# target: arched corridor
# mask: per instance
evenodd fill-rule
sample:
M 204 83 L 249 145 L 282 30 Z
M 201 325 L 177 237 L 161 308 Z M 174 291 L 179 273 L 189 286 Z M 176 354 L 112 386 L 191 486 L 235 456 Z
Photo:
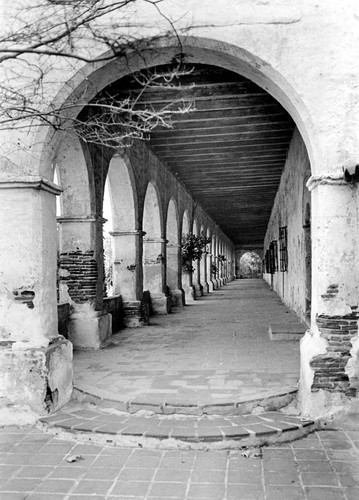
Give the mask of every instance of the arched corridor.
M 210 413 L 221 413 L 220 409 L 223 404 L 235 412 L 236 403 L 256 406 L 268 409 L 272 407 L 270 400 L 282 396 L 282 401 L 278 406 L 287 404 L 296 396 L 299 371 L 299 342 L 274 342 L 270 340 L 268 329 L 271 322 L 287 324 L 296 319 L 280 302 L 277 297 L 262 280 L 248 280 L 236 280 L 212 294 L 207 295 L 184 310 L 164 317 L 159 315 L 146 330 L 122 330 L 114 336 L 114 344 L 111 349 L 98 352 L 79 352 L 75 354 L 75 387 L 79 390 L 105 400 L 115 400 L 127 405 L 132 401 L 137 409 L 154 409 L 157 413 L 164 403 L 169 407 L 182 407 L 182 413 L 188 413 L 185 407 L 207 405 Z
M 79 139 L 73 131 L 42 129 L 36 134 L 32 165 L 27 159 L 20 179 L 9 180 L 5 168 L 3 229 L 10 242 L 1 253 L 4 263 L 12 261 L 11 271 L 4 265 L 1 300 L 4 316 L 4 349 L 11 349 L 10 371 L 16 374 L 3 389 L 11 404 L 26 396 L 25 404 L 38 414 L 55 411 L 71 398 L 73 366 L 79 381 L 88 383 L 93 374 L 89 366 L 102 366 L 95 375 L 120 398 L 127 387 L 131 396 L 181 395 L 181 388 L 193 387 L 185 396 L 207 405 L 231 397 L 253 397 L 266 391 L 268 383 L 280 391 L 283 375 L 291 378 L 291 388 L 300 377 L 298 409 L 303 415 L 322 416 L 356 403 L 358 379 L 358 189 L 342 171 L 357 164 L 351 140 L 341 142 L 349 127 L 342 129 L 346 108 L 327 111 L 353 99 L 348 90 L 341 101 L 334 90 L 304 87 L 314 67 L 324 75 L 328 69 L 317 55 L 308 69 L 307 79 L 298 74 L 298 60 L 291 56 L 298 47 L 277 46 L 276 37 L 247 37 L 231 28 L 225 41 L 220 31 L 210 39 L 205 31 L 181 40 L 181 72 L 170 86 L 153 85 L 143 89 L 136 72 L 152 70 L 160 80 L 178 59 L 178 40 L 162 40 L 152 49 L 126 54 L 126 63 L 106 58 L 70 74 L 56 96 L 64 104 L 81 93 L 81 116 L 91 116 L 92 105 L 107 99 L 134 99 L 134 108 L 167 109 L 177 102 L 194 104 L 185 112 L 174 115 L 170 127 L 158 126 L 146 134 L 145 141 L 134 140 L 128 148 Z M 292 327 L 291 313 L 309 328 L 301 343 L 275 344 L 267 334 L 273 316 Z M 240 255 L 248 249 L 257 251 L 263 262 L 263 281 L 234 282 Z M 111 213 L 111 256 L 105 267 L 103 233 L 105 185 Z M 183 241 L 207 236 L 208 240 L 199 250 L 201 258 L 184 260 Z M 149 362 L 159 371 L 174 370 L 171 388 L 160 378 L 136 375 Z M 41 358 L 39 376 L 33 383 L 31 362 L 25 362 L 27 376 L 19 377 L 27 353 Z M 69 314 L 59 336 L 58 309 L 65 302 Z M 270 367 L 279 349 L 283 349 L 278 372 L 271 374 Z M 99 361 L 117 352 L 120 368 Z M 248 372 L 253 363 L 257 370 L 251 378 L 255 387 L 247 392 Z M 56 219 L 55 195 L 61 195 L 61 216 Z M 107 298 L 104 285 L 107 270 L 112 274 Z M 125 328 L 113 336 L 115 316 Z M 62 362 L 50 363 L 46 356 L 59 356 Z M 56 254 L 56 222 L 59 226 L 59 248 Z M 303 23 L 295 21 L 292 27 L 301 33 Z M 56 168 L 60 186 L 51 183 Z M 273 306 L 262 299 L 261 293 L 273 299 Z M 76 354 L 72 365 L 72 350 L 93 352 Z M 20 245 L 17 234 L 24 234 L 25 245 Z M 312 24 L 305 24 L 305 33 L 312 32 Z M 21 380 L 14 390 L 13 380 Z M 9 230 L 10 219 L 16 231 Z M 142 392 L 130 393 L 139 386 Z M 322 41 L 318 36 L 318 54 Z M 269 29 L 278 30 L 276 22 Z

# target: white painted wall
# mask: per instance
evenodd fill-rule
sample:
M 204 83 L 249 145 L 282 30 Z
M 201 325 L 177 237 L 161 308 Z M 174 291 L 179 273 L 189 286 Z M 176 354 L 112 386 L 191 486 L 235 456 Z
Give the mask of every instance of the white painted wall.
M 279 263 L 279 228 L 287 225 L 288 237 L 288 271 L 284 272 L 279 271 L 272 275 L 264 273 L 264 278 L 280 296 L 285 304 L 291 309 L 304 321 L 306 309 L 305 298 L 305 229 L 303 229 L 305 209 L 306 202 L 310 200 L 310 194 L 305 184 L 310 175 L 310 165 L 305 146 L 299 132 L 295 130 L 282 176 L 280 184 L 273 207 L 265 239 L 264 250 L 268 250 L 271 240 L 278 240 L 278 265 Z

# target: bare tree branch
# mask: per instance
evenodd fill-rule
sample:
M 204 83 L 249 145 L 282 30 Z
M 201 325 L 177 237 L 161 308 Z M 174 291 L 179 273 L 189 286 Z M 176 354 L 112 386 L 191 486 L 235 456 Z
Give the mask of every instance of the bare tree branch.
M 9 128 L 13 130 L 36 126 L 50 126 L 55 130 L 74 130 L 82 140 L 116 148 L 130 146 L 134 139 L 146 140 L 153 129 L 157 127 L 172 128 L 174 116 L 191 112 L 194 108 L 193 103 L 179 100 L 161 107 L 141 105 L 141 98 L 145 90 L 154 87 L 173 88 L 178 77 L 191 71 L 185 64 L 181 39 L 173 21 L 161 11 L 160 5 L 164 0 L 38 0 L 25 5 L 14 18 L 14 22 L 0 32 L 0 67 L 3 71 L 3 77 L 0 81 L 0 130 Z M 88 103 L 84 95 L 71 99 L 59 108 L 46 108 L 43 101 L 50 103 L 49 95 L 58 75 L 58 67 L 73 60 L 74 64 L 114 61 L 125 61 L 128 53 L 132 51 L 143 57 L 145 51 L 153 49 L 158 42 L 170 37 L 178 40 L 178 55 L 175 60 L 170 61 L 167 69 L 160 72 L 147 70 L 133 76 L 139 90 L 135 94 L 120 98 L 110 93 L 102 93 Z M 132 9 L 144 4 L 153 7 L 158 16 L 167 24 L 167 29 L 153 33 L 153 27 L 136 24 Z M 141 34 L 143 29 L 152 30 L 152 35 L 145 37 Z

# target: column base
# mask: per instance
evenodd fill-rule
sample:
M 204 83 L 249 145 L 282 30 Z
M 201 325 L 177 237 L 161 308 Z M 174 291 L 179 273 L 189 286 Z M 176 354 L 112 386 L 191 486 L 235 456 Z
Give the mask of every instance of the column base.
M 165 295 L 164 293 L 160 294 L 161 293 L 154 294 L 150 293 L 152 314 L 169 314 L 170 310 L 170 297 Z
M 193 303 L 196 299 L 196 293 L 194 287 L 190 286 L 185 286 L 183 287 L 185 299 L 185 304 Z
M 95 311 L 88 306 L 75 312 L 70 316 L 68 326 L 68 338 L 73 344 L 75 350 L 85 350 L 100 349 L 105 347 L 111 342 L 112 328 L 112 316 L 104 310 L 102 311 Z
M 201 283 L 203 294 L 204 295 L 208 294 L 209 292 L 209 287 L 207 282 L 202 282 L 204 283 Z
M 215 288 L 214 285 L 213 281 L 209 281 L 208 284 L 208 291 L 209 293 L 213 292 Z
M 185 304 L 184 294 L 184 290 L 175 289 L 171 290 L 170 288 L 169 292 L 170 300 L 170 304 L 171 308 L 183 308 Z
M 127 301 L 123 303 L 123 310 L 124 314 L 123 321 L 125 327 L 132 328 L 140 327 L 145 326 L 149 324 L 149 304 L 145 301 Z
M 203 296 L 203 286 L 200 284 L 196 284 L 195 286 L 194 284 L 195 296 L 198 297 Z
M 73 370 L 72 365 L 72 344 L 60 335 L 47 348 L 16 349 L 16 344 L 0 347 L 0 377 L 2 382 L 0 389 L 0 398 L 4 411 L 0 411 L 0 425 L 12 425 L 29 423 L 37 415 L 45 415 L 61 408 L 70 400 L 72 393 Z M 11 416 L 11 421 L 7 422 L 7 417 Z M 26 423 L 26 413 L 29 420 Z

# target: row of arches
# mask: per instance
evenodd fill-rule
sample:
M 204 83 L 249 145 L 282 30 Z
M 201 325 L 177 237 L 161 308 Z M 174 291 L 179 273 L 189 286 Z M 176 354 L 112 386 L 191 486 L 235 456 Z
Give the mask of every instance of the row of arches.
M 56 180 L 63 188 L 58 209 L 59 235 L 59 298 L 61 302 L 70 302 L 77 312 L 91 304 L 94 312 L 103 310 L 103 296 L 121 296 L 130 317 L 125 323 L 130 327 L 148 322 L 147 310 L 166 315 L 172 307 L 182 307 L 198 297 L 215 289 L 234 277 L 234 246 L 209 217 L 167 171 L 158 171 L 162 166 L 142 157 L 141 145 L 131 148 L 131 156 L 89 150 L 72 136 L 57 156 L 56 167 Z M 205 235 L 208 242 L 200 260 L 195 262 L 191 271 L 181 265 L 181 244 L 184 234 Z

